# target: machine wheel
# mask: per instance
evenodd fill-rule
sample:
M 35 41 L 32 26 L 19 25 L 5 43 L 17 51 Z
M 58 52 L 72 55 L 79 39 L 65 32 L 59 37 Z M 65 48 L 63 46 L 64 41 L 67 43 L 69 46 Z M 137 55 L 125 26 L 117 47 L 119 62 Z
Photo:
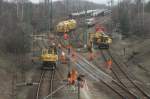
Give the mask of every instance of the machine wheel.
M 56 63 L 54 62 L 43 62 L 42 65 L 41 69 L 44 70 L 52 70 L 56 69 Z
M 109 45 L 107 43 L 106 48 L 107 49 L 109 49 Z
M 56 63 L 52 63 L 52 70 L 55 70 L 56 68 Z
M 101 49 L 109 49 L 109 45 L 107 44 L 99 44 L 98 48 Z

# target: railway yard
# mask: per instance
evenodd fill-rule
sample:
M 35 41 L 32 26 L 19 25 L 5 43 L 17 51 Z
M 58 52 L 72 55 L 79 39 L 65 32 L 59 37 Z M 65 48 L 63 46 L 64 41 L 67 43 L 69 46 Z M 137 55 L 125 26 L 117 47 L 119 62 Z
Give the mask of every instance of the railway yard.
M 64 12 L 55 11 L 57 7 L 54 7 L 52 1 L 46 0 L 42 2 L 41 5 L 37 3 L 33 6 L 38 10 L 34 12 L 31 11 L 30 14 L 32 13 L 38 16 L 39 9 L 43 15 L 49 12 L 48 16 L 44 16 L 47 21 L 47 23 L 43 20 L 31 18 L 32 27 L 33 31 L 29 35 L 25 32 L 26 28 L 24 27 L 28 24 L 21 24 L 22 28 L 19 32 L 23 32 L 25 33 L 18 36 L 24 45 L 18 41 L 15 41 L 15 44 L 7 45 L 8 49 L 11 46 L 14 52 L 12 53 L 8 53 L 4 52 L 0 50 L 0 99 L 150 99 L 150 60 L 149 62 L 150 54 L 149 46 L 150 44 L 150 40 L 149 36 L 138 37 L 138 36 L 131 33 L 127 38 L 120 29 L 122 25 L 115 24 L 116 19 L 113 20 L 113 17 L 118 14 L 115 9 L 120 7 L 118 2 L 118 6 L 114 5 L 114 9 L 112 4 L 113 0 L 109 0 L 108 5 L 100 9 L 95 9 L 93 6 L 92 10 L 86 8 L 88 5 L 85 4 L 84 10 L 79 11 L 75 12 L 73 8 L 69 9 L 68 0 L 64 1 L 66 4 L 60 3 L 63 1 L 58 1 L 55 6 L 61 5 L 60 8 L 64 6 Z M 15 3 L 19 1 L 11 1 L 16 4 L 17 18 L 20 17 L 18 8 L 22 5 L 22 9 L 30 6 L 25 6 L 21 3 Z M 88 1 L 81 0 L 83 3 L 92 4 L 96 7 L 97 5 Z M 61 13 L 63 15 L 57 19 L 55 14 Z M 44 22 L 38 26 L 36 22 L 34 22 L 39 20 Z M 27 13 L 22 10 L 22 17 Z M 11 2 L 9 1 L 1 1 L 6 4 Z M 29 47 L 28 51 L 24 51 L 28 45 Z M 77 4 L 82 8 L 81 2 Z M 19 21 L 23 22 L 24 21 L 21 17 Z M 16 26 L 20 28 L 20 24 L 17 24 Z M 44 9 L 43 13 L 40 7 Z M 46 5 L 47 1 L 50 4 Z M 23 38 L 28 37 L 28 40 Z M 3 47 L 0 42 L 0 47 Z M 41 25 L 46 24 L 45 27 Z M 0 34 L 2 29 L 0 27 Z M 18 43 L 17 47 L 14 46 Z M 144 8 L 144 2 L 143 4 L 143 10 Z M 50 9 L 46 9 L 47 6 Z M 117 21 L 120 19 L 118 17 Z M 30 42 L 26 44 L 25 42 Z M 13 28 L 12 26 L 10 30 Z M 1 33 L 0 36 L 1 39 Z
M 115 56 L 116 54 L 115 59 L 112 55 L 109 50 L 96 51 L 95 53 L 101 54 L 99 55 L 101 56 L 97 56 L 95 61 L 88 62 L 88 54 L 84 53 L 80 55 L 80 51 L 77 55 L 77 62 L 69 64 L 73 67 L 77 68 L 79 73 L 82 73 L 87 76 L 85 78 L 87 81 L 88 91 L 87 88 L 81 89 L 81 99 L 85 99 L 86 96 L 87 97 L 90 99 L 90 97 L 94 97 L 94 99 L 102 99 L 99 97 L 103 97 L 103 99 L 121 99 L 125 97 L 127 97 L 130 99 L 138 99 L 138 97 L 144 97 L 140 99 L 149 99 L 149 81 L 148 77 L 145 76 L 149 75 L 146 71 L 148 71 L 148 69 L 145 71 L 145 69 L 141 70 L 137 70 L 137 72 L 131 72 L 130 68 L 133 70 L 135 68 L 135 69 L 139 69 L 139 67 L 129 67 L 134 63 L 128 62 L 125 64 L 124 62 L 128 59 L 126 58 L 122 58 L 122 50 L 120 56 L 114 52 L 112 48 L 111 51 Z M 62 64 L 57 67 L 56 71 L 43 71 L 39 69 L 41 65 L 37 64 L 32 64 L 34 65 L 32 69 L 27 71 L 28 72 L 24 74 L 25 78 L 25 81 L 27 81 L 35 83 L 35 85 L 27 87 L 23 86 L 24 87 L 18 87 L 15 90 L 17 97 L 25 97 L 22 99 L 40 99 L 45 96 L 49 95 L 50 92 L 60 87 L 64 87 L 57 92 L 53 95 L 53 99 L 62 99 L 66 99 L 66 97 L 72 99 L 77 99 L 78 94 L 77 91 L 77 87 L 75 90 L 71 90 L 67 85 L 65 86 L 66 82 L 63 82 L 63 80 L 67 79 L 67 66 L 64 65 L 66 64 Z M 107 70 L 106 65 L 104 64 L 107 59 L 110 59 L 108 58 L 112 58 L 113 63 L 112 68 L 111 70 Z M 18 77 L 17 79 L 19 83 L 20 82 L 22 81 L 22 77 Z M 140 73 L 142 72 L 142 76 L 141 74 L 139 78 L 134 74 Z M 41 46 L 46 45 L 39 41 Z M 74 58 L 70 60 L 74 61 Z M 7 80 L 8 79 L 4 79 L 4 81 Z M 8 87 L 8 92 L 10 91 Z M 71 96 L 75 96 L 73 97 L 69 97 Z M 121 61 L 117 61 L 120 60 L 121 58 Z M 130 56 L 125 56 L 128 57 Z M 112 98 L 109 97 L 114 97 Z
M 76 68 L 79 73 L 86 75 L 85 79 L 87 80 L 87 87 L 86 87 L 82 89 L 81 87 L 81 99 L 87 97 L 91 98 L 92 96 L 96 99 L 101 99 L 98 97 L 105 97 L 107 99 L 111 99 L 110 97 L 112 97 L 118 99 L 124 98 L 135 99 L 142 97 L 142 99 L 149 99 L 149 89 L 148 85 L 144 84 L 144 82 L 135 77 L 133 73 L 132 73 L 128 70 L 130 63 L 125 62 L 126 59 L 118 55 L 115 55 L 115 54 L 112 48 L 108 50 L 97 50 L 96 49 L 95 54 L 99 53 L 98 59 L 100 59 L 100 61 L 89 61 L 88 56 L 88 54 L 86 53 L 81 54 L 81 52 L 76 52 L 76 59 L 74 59 L 74 57 L 67 56 L 70 57 L 70 68 Z M 29 95 L 28 98 L 32 97 L 36 97 L 36 99 L 41 99 L 39 98 L 43 96 L 41 95 L 47 96 L 50 92 L 53 88 L 54 93 L 53 98 L 56 99 L 61 97 L 64 98 L 69 97 L 74 95 L 74 98 L 76 99 L 78 95 L 77 89 L 75 86 L 75 90 L 71 90 L 68 86 L 66 81 L 63 81 L 67 79 L 68 65 L 66 64 L 61 64 L 57 67 L 56 71 L 42 71 L 38 70 L 38 75 L 42 72 L 40 76 L 38 76 L 37 77 L 37 72 L 35 73 L 36 77 L 30 79 L 37 78 L 39 79 L 32 82 L 39 82 L 39 84 L 35 87 L 39 87 L 37 89 L 33 89 Z M 110 57 L 112 60 L 112 64 L 113 62 L 111 69 L 106 68 L 106 64 L 104 64 Z M 43 39 L 44 41 L 40 40 L 38 45 L 42 47 L 47 46 L 49 45 L 45 43 L 49 42 L 48 41 Z M 59 91 L 55 93 L 54 89 L 57 90 L 57 88 L 61 87 L 63 88 Z M 49 75 L 45 76 L 47 72 L 51 73 Z M 54 84 L 52 89 L 49 87 L 53 85 L 50 84 Z M 64 52 L 67 53 L 67 50 L 64 49 Z M 35 92 L 33 95 L 33 90 L 37 90 Z M 103 93 L 99 94 L 99 91 Z M 54 77 L 53 73 L 54 74 L 56 75 Z M 97 86 L 101 86 L 102 87 L 97 87 Z M 39 67 L 37 69 L 41 67 L 39 65 Z M 88 30 L 91 31 L 91 30 L 92 29 Z M 119 59 L 123 58 L 122 59 L 122 60 Z M 121 60 L 119 61 L 116 60 Z M 71 99 L 73 98 L 72 96 Z

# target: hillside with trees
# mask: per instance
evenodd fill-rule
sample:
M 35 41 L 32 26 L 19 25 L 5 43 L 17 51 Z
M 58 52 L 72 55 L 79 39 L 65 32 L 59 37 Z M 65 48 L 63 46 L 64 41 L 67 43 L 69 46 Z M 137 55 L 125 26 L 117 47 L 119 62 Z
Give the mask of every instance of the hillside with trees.
M 31 36 L 33 32 L 35 33 L 46 32 L 50 30 L 50 22 L 51 14 L 52 14 L 53 20 L 53 28 L 56 23 L 67 18 L 65 17 L 68 16 L 70 13 L 80 11 L 87 9 L 90 9 L 103 8 L 107 6 L 103 5 L 102 5 L 89 2 L 82 0 L 72 0 L 66 1 L 68 0 L 53 2 L 52 11 L 52 13 L 50 12 L 51 10 L 51 4 L 48 4 L 48 2 L 41 2 L 38 4 L 34 4 L 27 0 L 11 0 L 11 2 L 7 2 L 4 0 L 0 0 L 0 43 L 1 51 L 12 53 L 21 54 L 29 52 L 30 49 L 31 39 L 30 35 Z M 87 5 L 88 3 L 88 7 Z

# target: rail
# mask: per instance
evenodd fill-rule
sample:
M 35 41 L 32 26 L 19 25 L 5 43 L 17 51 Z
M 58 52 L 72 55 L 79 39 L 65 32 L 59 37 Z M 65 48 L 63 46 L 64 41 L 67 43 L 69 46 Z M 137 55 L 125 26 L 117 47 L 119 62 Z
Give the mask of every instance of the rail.
M 99 82 L 100 81 L 105 84 L 105 85 L 111 89 L 118 95 L 123 99 L 126 97 L 124 96 L 129 96 L 131 99 L 136 96 L 133 95 L 133 94 L 128 91 L 125 87 L 121 86 L 121 84 L 120 84 L 116 81 L 112 79 L 112 78 L 107 75 L 107 76 L 102 73 L 101 72 L 97 67 L 92 64 L 88 62 L 87 61 L 87 60 L 82 57 L 83 56 L 78 55 L 78 62 L 76 62 L 76 65 L 82 70 L 89 75 L 95 80 Z M 107 78 L 111 80 L 108 80 L 105 78 L 109 77 Z M 103 74 L 103 78 L 102 76 Z M 125 94 L 127 95 L 124 95 Z
M 142 99 L 143 97 L 149 99 L 149 96 L 142 90 L 140 89 L 142 88 L 138 88 L 140 87 L 136 85 L 134 81 L 130 78 L 124 68 L 124 70 L 120 67 L 123 67 L 122 64 L 118 63 L 114 58 L 110 52 L 109 50 L 106 50 L 107 53 L 105 53 L 106 54 L 111 58 L 114 64 L 113 65 L 112 69 L 111 69 L 113 74 L 114 74 L 116 78 L 120 83 L 122 86 L 126 88 L 129 92 L 135 96 L 135 99 L 137 99 L 141 97 Z M 102 54 L 105 61 L 106 61 L 106 55 L 105 57 L 104 53 L 102 50 L 101 52 Z
M 40 99 L 42 90 L 41 89 L 43 84 L 45 84 L 44 81 L 45 78 L 46 80 L 47 81 L 49 81 L 49 80 L 47 80 L 47 79 L 46 75 L 45 77 L 46 73 L 48 73 L 48 71 L 43 70 L 40 76 L 39 84 L 37 90 L 36 95 L 36 99 Z M 47 93 L 52 93 L 53 91 L 53 83 L 55 74 L 55 70 L 51 71 L 49 71 L 50 73 L 50 82 L 48 83 L 50 84 L 49 87 L 49 92 Z M 51 98 L 52 99 L 52 95 Z

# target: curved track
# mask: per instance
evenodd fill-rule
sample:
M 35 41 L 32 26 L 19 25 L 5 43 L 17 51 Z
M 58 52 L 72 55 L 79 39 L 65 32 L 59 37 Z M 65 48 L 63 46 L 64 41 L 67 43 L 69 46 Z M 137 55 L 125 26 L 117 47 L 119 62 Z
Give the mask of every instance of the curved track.
M 95 67 L 88 63 L 80 56 L 78 56 L 79 61 L 80 60 L 77 65 L 79 67 L 85 72 L 87 72 L 85 73 L 92 75 L 90 76 L 96 79 L 94 80 L 100 81 L 106 85 L 108 87 L 114 92 L 118 95 L 120 96 L 120 98 L 124 99 L 125 97 L 129 97 L 129 99 L 133 99 L 135 98 L 134 94 L 131 93 L 124 87 L 116 81 L 110 78 L 107 79 L 107 76 L 104 76 L 102 77 L 98 69 L 98 68 Z M 110 81 L 107 80 L 110 79 Z
M 135 99 L 135 95 L 131 93 L 124 87 L 110 76 L 106 74 L 100 70 L 99 69 L 97 66 L 95 66 L 91 63 L 87 61 L 84 57 L 78 54 L 76 54 L 77 56 L 77 61 L 75 62 L 71 59 L 76 65 L 78 67 L 85 73 L 98 82 L 101 82 L 111 89 L 112 89 L 112 91 L 116 93 L 121 99 L 126 99 L 124 98 L 129 97 L 129 99 Z
M 39 99 L 40 95 L 40 92 L 43 81 L 44 75 L 45 75 L 45 71 L 42 71 L 40 78 L 39 84 L 37 90 L 36 95 L 36 99 Z
M 90 74 L 91 77 L 98 81 L 100 81 L 104 83 L 105 85 L 111 89 L 118 95 L 122 98 L 128 97 L 128 99 L 136 99 L 140 96 L 143 99 L 143 97 L 147 97 L 147 99 L 149 99 L 149 98 L 142 90 L 138 90 L 140 89 L 132 83 L 135 83 L 133 82 L 129 84 L 131 85 L 128 85 L 129 82 L 131 82 L 131 81 L 128 76 L 125 76 L 125 72 L 124 74 L 117 66 L 119 66 L 120 67 L 118 63 L 117 63 L 109 52 L 108 53 L 108 54 L 113 60 L 116 65 L 115 70 L 112 70 L 117 79 L 120 83 L 119 83 L 115 80 L 108 77 L 107 75 L 100 73 L 100 70 L 91 64 L 88 63 L 90 62 L 87 62 L 84 58 L 79 55 L 77 56 L 78 58 L 78 62 L 76 63 L 79 68 L 80 68 L 85 72 L 89 74 Z M 40 82 L 38 87 L 36 99 L 41 99 L 38 97 L 42 97 L 41 96 L 40 92 L 43 81 L 43 76 L 44 74 L 42 73 Z M 53 89 L 52 85 L 53 87 L 53 80 L 51 80 L 55 77 L 51 76 L 50 79 L 51 77 L 50 84 L 50 93 L 51 93 Z M 115 72 L 117 71 L 121 71 L 122 72 Z M 53 75 L 55 74 L 54 72 Z M 126 83 L 124 82 L 127 81 Z M 138 94 L 139 96 L 137 96 Z M 125 79 L 122 79 L 123 78 Z
M 108 57 L 112 59 L 113 62 L 111 70 L 112 70 L 112 72 L 117 80 L 118 80 L 121 85 L 132 94 L 135 96 L 135 99 L 139 99 L 137 98 L 144 99 L 148 99 L 150 98 L 144 90 L 140 90 L 142 89 L 137 85 L 135 83 L 129 76 L 126 71 L 126 69 L 123 70 L 123 68 L 122 64 L 121 64 L 115 60 L 113 56 L 112 55 L 109 50 L 105 50 L 107 51 L 101 51 L 102 54 L 105 61 L 106 61 Z
M 54 78 L 56 70 L 50 71 L 42 70 L 41 74 L 40 75 L 39 82 L 38 80 L 39 84 L 38 87 L 37 87 L 35 99 L 42 99 L 53 92 L 53 89 L 54 85 L 53 87 L 54 79 Z M 37 39 L 36 41 L 37 45 L 36 47 L 40 49 L 39 51 L 40 51 L 45 48 L 48 48 L 49 46 L 49 41 L 47 33 L 45 36 L 46 38 L 41 37 L 41 39 Z M 56 38 L 55 42 L 57 40 Z M 52 95 L 51 98 L 52 99 Z
M 55 72 L 56 71 L 45 71 L 43 70 L 40 76 L 39 84 L 37 90 L 36 95 L 36 99 L 42 99 L 40 98 L 44 97 L 53 91 L 53 83 Z M 45 86 L 49 86 L 49 89 L 45 88 Z M 49 77 L 49 75 L 50 76 L 50 80 Z M 50 72 L 50 75 L 49 74 Z

